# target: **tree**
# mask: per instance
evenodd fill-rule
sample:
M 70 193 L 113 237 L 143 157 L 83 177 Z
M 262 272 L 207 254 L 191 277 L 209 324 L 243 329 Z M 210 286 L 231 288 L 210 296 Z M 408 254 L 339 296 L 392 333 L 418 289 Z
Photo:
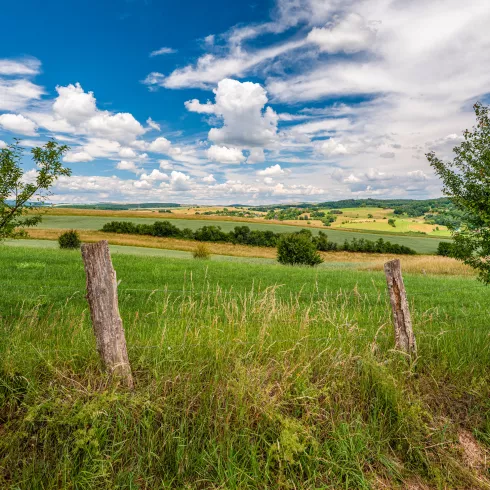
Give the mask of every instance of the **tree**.
M 426 155 L 432 167 L 443 182 L 443 192 L 461 212 L 461 224 L 456 228 L 448 224 L 454 240 L 451 255 L 469 265 L 478 271 L 480 279 L 486 283 L 490 283 L 490 129 L 489 108 L 477 102 L 474 106 L 477 123 L 472 129 L 464 131 L 462 143 L 454 148 L 455 157 L 452 162 L 446 162 L 436 157 L 435 153 L 431 152 Z
M 25 236 L 26 232 L 24 228 L 36 225 L 41 221 L 41 214 L 28 213 L 36 208 L 33 204 L 42 205 L 49 193 L 50 189 L 59 176 L 69 176 L 72 171 L 62 166 L 61 159 L 64 153 L 68 150 L 67 146 L 50 141 L 42 147 L 36 147 L 31 150 L 33 160 L 36 165 L 36 174 L 31 180 L 24 172 L 20 164 L 23 152 L 17 139 L 14 143 L 0 150 L 0 240 L 7 238 L 15 238 Z
M 280 263 L 290 265 L 305 265 L 314 266 L 319 264 L 323 261 L 312 240 L 311 232 L 309 233 L 297 232 L 299 233 L 288 234 L 282 235 L 278 243 L 277 250 L 277 258 Z

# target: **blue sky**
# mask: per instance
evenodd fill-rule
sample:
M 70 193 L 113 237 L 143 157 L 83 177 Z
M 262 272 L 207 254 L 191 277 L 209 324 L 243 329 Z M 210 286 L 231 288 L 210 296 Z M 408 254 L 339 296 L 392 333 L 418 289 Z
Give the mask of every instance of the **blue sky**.
M 447 158 L 473 120 L 471 105 L 477 100 L 487 100 L 490 89 L 490 4 L 485 0 L 475 0 L 466 6 L 455 0 L 283 0 L 246 2 L 202 1 L 173 2 L 132 0 L 71 2 L 22 0 L 2 6 L 2 29 L 0 33 L 0 147 L 19 137 L 27 148 L 54 138 L 72 147 L 65 159 L 74 174 L 57 182 L 53 198 L 55 202 L 150 201 L 206 203 L 319 201 L 355 197 L 439 197 L 440 185 L 428 166 L 424 154 L 432 149 Z M 26 159 L 27 179 L 36 174 Z

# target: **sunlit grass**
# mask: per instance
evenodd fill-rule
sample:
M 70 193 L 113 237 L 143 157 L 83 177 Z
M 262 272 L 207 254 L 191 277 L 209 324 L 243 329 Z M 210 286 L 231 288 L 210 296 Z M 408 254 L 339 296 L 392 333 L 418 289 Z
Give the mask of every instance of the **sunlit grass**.
M 248 263 L 112 255 L 119 284 L 119 300 L 136 386 L 135 392 L 113 391 L 99 364 L 84 293 L 85 279 L 79 252 L 0 247 L 0 433 L 0 488 L 307 488 L 379 488 L 378 481 L 389 482 L 389 488 L 405 488 L 415 478 L 435 488 L 485 488 L 484 476 L 468 468 L 456 441 L 460 427 L 477 432 L 481 441 L 490 438 L 489 370 L 490 361 L 489 290 L 472 277 L 409 274 L 406 258 L 401 258 L 420 355 L 412 364 L 395 351 L 384 273 L 351 270 L 319 269 Z

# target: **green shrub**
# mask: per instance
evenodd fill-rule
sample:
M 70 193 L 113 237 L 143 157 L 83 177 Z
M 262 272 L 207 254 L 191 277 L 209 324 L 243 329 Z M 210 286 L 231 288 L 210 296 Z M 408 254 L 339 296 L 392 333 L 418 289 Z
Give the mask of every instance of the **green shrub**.
M 201 260 L 209 259 L 211 254 L 207 245 L 203 243 L 198 243 L 193 253 L 193 257 L 196 259 L 203 259 Z
M 437 250 L 437 255 L 444 256 L 448 257 L 451 256 L 453 249 L 453 244 L 449 242 L 439 242 Z
M 81 240 L 79 235 L 76 230 L 70 230 L 63 233 L 58 237 L 58 241 L 60 248 L 65 249 L 75 249 L 80 248 L 81 244 Z
M 294 265 L 305 265 L 314 266 L 321 263 L 322 259 L 316 248 L 316 247 L 312 240 L 311 234 L 306 234 L 301 232 L 299 233 L 289 234 L 281 236 L 277 248 L 277 256 L 278 260 L 281 264 Z
M 388 224 L 393 227 L 396 227 L 396 224 L 395 219 L 391 218 L 389 219 L 388 220 Z

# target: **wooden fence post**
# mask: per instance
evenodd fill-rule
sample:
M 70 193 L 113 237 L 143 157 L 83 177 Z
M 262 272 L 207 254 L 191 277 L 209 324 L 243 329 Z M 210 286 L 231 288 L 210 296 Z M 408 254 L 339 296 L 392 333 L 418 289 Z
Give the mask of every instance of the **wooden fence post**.
M 128 388 L 133 388 L 133 380 L 127 352 L 125 336 L 121 318 L 119 312 L 118 303 L 116 273 L 113 268 L 107 240 L 91 244 L 83 244 L 81 250 L 86 274 L 87 298 L 89 304 L 93 328 L 96 339 L 97 349 L 105 367 L 110 373 L 112 378 L 119 381 Z
M 405 352 L 410 355 L 416 355 L 417 351 L 416 342 L 413 330 L 407 297 L 401 270 L 400 260 L 396 259 L 385 263 L 384 266 L 393 314 L 396 348 Z

